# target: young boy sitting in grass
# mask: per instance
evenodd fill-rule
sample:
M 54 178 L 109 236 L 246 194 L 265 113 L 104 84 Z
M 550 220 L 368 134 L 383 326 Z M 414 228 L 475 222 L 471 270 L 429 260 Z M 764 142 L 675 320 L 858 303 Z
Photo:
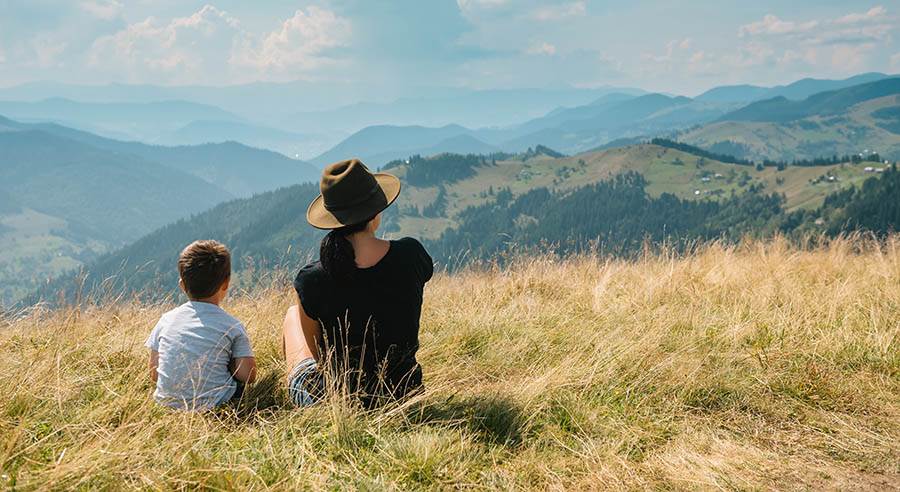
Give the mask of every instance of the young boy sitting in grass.
M 211 408 L 240 398 L 245 384 L 254 383 L 256 375 L 256 364 L 247 333 L 243 325 L 219 307 L 229 288 L 231 269 L 230 253 L 224 245 L 213 240 L 194 241 L 182 251 L 178 260 L 179 284 L 190 301 L 164 314 L 154 328 L 145 344 L 150 350 L 150 370 L 152 380 L 156 382 L 154 397 L 159 404 L 183 410 L 202 410 Z

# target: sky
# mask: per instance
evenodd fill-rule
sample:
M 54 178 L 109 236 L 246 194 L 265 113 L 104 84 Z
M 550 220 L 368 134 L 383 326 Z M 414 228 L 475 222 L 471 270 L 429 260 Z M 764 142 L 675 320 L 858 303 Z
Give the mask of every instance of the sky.
M 78 84 L 128 83 L 170 85 L 230 85 L 261 81 L 282 82 L 300 80 L 318 84 L 355 83 L 399 93 L 414 93 L 422 87 L 453 87 L 483 89 L 539 87 L 633 87 L 692 96 L 716 85 L 744 83 L 773 86 L 806 77 L 841 78 L 867 71 L 900 73 L 900 1 L 811 0 L 736 2 L 721 0 L 675 1 L 513 0 L 332 0 L 310 1 L 254 0 L 0 0 L 0 86 L 6 87 L 36 80 Z

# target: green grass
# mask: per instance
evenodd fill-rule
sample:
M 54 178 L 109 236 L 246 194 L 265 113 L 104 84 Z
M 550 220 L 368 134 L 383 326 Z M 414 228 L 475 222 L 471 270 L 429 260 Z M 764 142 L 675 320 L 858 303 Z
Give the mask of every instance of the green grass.
M 855 106 L 848 112 L 834 117 L 814 117 L 788 123 L 734 122 L 721 122 L 709 124 L 683 134 L 679 138 L 688 143 L 708 148 L 719 142 L 731 140 L 745 145 L 750 149 L 751 157 L 757 159 L 767 158 L 781 160 L 791 160 L 797 158 L 814 158 L 832 154 L 844 155 L 860 153 L 865 149 L 879 151 L 881 155 L 897 159 L 900 154 L 900 135 L 879 127 L 872 113 L 881 109 L 897 106 L 897 96 L 890 96 L 870 100 Z
M 712 199 L 746 191 L 752 185 L 763 185 L 767 192 L 785 194 L 787 209 L 816 208 L 827 195 L 843 187 L 857 184 L 870 175 L 863 172 L 864 164 L 805 167 L 789 167 L 782 172 L 770 167 L 758 172 L 754 167 L 735 165 L 698 157 L 678 150 L 647 144 L 642 144 L 556 159 L 548 158 L 500 161 L 496 165 L 479 168 L 475 176 L 446 186 L 449 199 L 446 216 L 438 219 L 418 217 L 403 217 L 400 221 L 400 234 L 436 239 L 446 229 L 454 226 L 456 215 L 467 207 L 480 205 L 493 198 L 487 192 L 508 188 L 517 195 L 539 187 L 565 191 L 605 180 L 618 173 L 633 171 L 641 173 L 648 181 L 647 192 L 654 196 L 669 192 L 683 199 Z M 416 206 L 421 211 L 437 197 L 437 187 L 422 188 L 408 187 L 397 201 L 400 207 Z M 838 182 L 814 184 L 809 182 L 828 172 L 841 178 Z M 740 176 L 744 173 L 750 176 L 742 186 Z M 701 180 L 705 174 L 711 177 L 709 183 Z M 402 166 L 396 170 L 402 175 Z
M 896 321 L 900 315 L 900 245 L 895 238 L 882 245 L 840 240 L 820 249 L 800 252 L 780 240 L 729 247 L 710 245 L 682 258 L 663 254 L 630 262 L 584 257 L 563 261 L 524 257 L 509 268 L 438 276 L 427 286 L 422 321 L 420 360 L 424 367 L 426 391 L 412 399 L 367 413 L 336 393 L 317 407 L 292 409 L 281 386 L 285 369 L 280 359 L 278 329 L 289 299 L 283 286 L 235 294 L 224 307 L 247 324 L 263 376 L 240 407 L 200 415 L 170 412 L 151 403 L 143 341 L 159 315 L 170 306 L 126 302 L 30 313 L 0 324 L 0 487 L 18 489 L 214 489 L 218 490 L 643 489 L 888 489 L 900 487 L 900 340 Z
M 39 283 L 49 278 L 82 265 L 84 257 L 92 257 L 106 250 L 109 246 L 97 241 L 81 241 L 74 239 L 68 231 L 68 224 L 64 220 L 29 209 L 23 209 L 20 213 L 0 216 L 0 222 L 6 229 L 0 232 L 0 307 L 5 303 L 11 303 L 34 290 Z

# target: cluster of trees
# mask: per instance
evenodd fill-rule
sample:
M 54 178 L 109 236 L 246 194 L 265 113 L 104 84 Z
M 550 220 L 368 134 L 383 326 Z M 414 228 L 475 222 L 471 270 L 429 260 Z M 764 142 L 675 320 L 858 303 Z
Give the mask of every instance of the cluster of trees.
M 880 176 L 869 178 L 859 187 L 851 187 L 836 192 L 828 196 L 820 207 L 811 211 L 800 210 L 793 213 L 785 218 L 783 229 L 802 233 L 816 230 L 809 225 L 819 220 L 824 231 L 831 236 L 850 231 L 865 231 L 881 237 L 900 230 L 900 190 L 900 173 L 895 166 L 889 166 Z
M 780 169 L 784 169 L 788 166 L 811 167 L 818 166 L 826 166 L 844 163 L 881 162 L 881 157 L 877 152 L 864 155 L 857 154 L 840 156 L 834 154 L 830 157 L 821 157 L 809 159 L 796 159 L 789 161 L 763 160 L 762 165 L 766 167 L 776 167 Z
M 848 188 L 828 196 L 821 207 L 813 210 L 784 211 L 784 196 L 766 193 L 762 185 L 752 185 L 743 193 L 731 195 L 720 200 L 684 200 L 668 193 L 655 198 L 646 193 L 646 182 L 642 175 L 632 172 L 569 192 L 554 192 L 546 188 L 537 188 L 515 198 L 508 189 L 500 190 L 491 202 L 464 210 L 457 218 L 458 225 L 427 245 L 434 255 L 452 267 L 476 260 L 501 258 L 514 251 L 529 250 L 562 254 L 598 250 L 608 254 L 629 255 L 641 250 L 647 244 L 665 243 L 671 247 L 681 248 L 702 240 L 717 239 L 735 241 L 745 236 L 766 237 L 777 232 L 798 238 L 823 232 L 831 236 L 853 231 L 868 231 L 881 237 L 899 230 L 900 218 L 900 172 L 893 165 L 880 176 L 869 178 L 860 188 Z
M 723 237 L 734 240 L 747 233 L 763 235 L 775 232 L 779 224 L 777 220 L 783 213 L 783 197 L 775 194 L 765 194 L 759 187 L 751 187 L 747 192 L 718 201 L 684 200 L 668 193 L 654 199 L 646 191 L 647 182 L 643 176 L 633 171 L 605 181 L 563 193 L 539 187 L 515 198 L 508 190 L 501 190 L 490 203 L 465 209 L 457 218 L 458 227 L 447 231 L 438 239 L 429 243 L 429 248 L 449 265 L 459 264 L 461 258 L 474 259 L 492 258 L 515 249 L 537 248 L 562 254 L 598 249 L 608 253 L 626 255 L 639 251 L 646 241 L 656 243 L 665 241 L 674 246 L 685 245 L 697 240 Z
M 674 248 L 687 247 L 699 240 L 722 239 L 733 241 L 747 235 L 763 237 L 779 232 L 798 237 L 811 232 L 834 234 L 856 230 L 871 231 L 882 236 L 900 227 L 900 173 L 893 167 L 867 180 L 861 187 L 831 194 L 818 209 L 787 213 L 782 195 L 766 193 L 762 185 L 749 185 L 741 192 L 711 200 L 687 200 L 668 194 L 649 196 L 645 177 L 632 171 L 598 183 L 567 191 L 537 188 L 516 196 L 508 188 L 488 189 L 484 204 L 467 208 L 454 217 L 456 226 L 425 244 L 439 264 L 454 267 L 475 260 L 493 259 L 525 248 L 561 254 L 588 251 L 627 256 L 641 250 L 645 244 L 666 243 Z M 319 193 L 316 184 L 302 184 L 219 205 L 209 211 L 164 227 L 119 251 L 104 256 L 92 264 L 86 277 L 71 276 L 49 285 L 29 301 L 58 298 L 60 290 L 71 300 L 77 288 L 120 294 L 137 291 L 165 297 L 177 294 L 176 260 L 179 249 L 198 237 L 218 239 L 229 245 L 235 255 L 234 269 L 243 286 L 251 285 L 259 275 L 277 274 L 289 278 L 301 264 L 316 258 L 321 233 L 305 223 L 306 205 Z M 446 217 L 449 196 L 443 184 L 459 177 L 467 167 L 490 165 L 490 158 L 458 158 L 464 165 L 441 165 L 444 161 L 422 160 L 417 166 L 433 169 L 413 179 L 438 185 L 437 198 L 421 211 L 428 217 Z M 382 222 L 385 232 L 397 232 L 402 210 L 392 206 L 385 211 Z
M 713 152 L 688 144 L 665 138 L 652 138 L 649 143 L 682 151 L 703 158 L 711 159 L 726 163 L 747 166 L 756 166 L 757 170 L 761 170 L 765 167 L 775 167 L 782 170 L 789 166 L 811 167 L 816 166 L 825 166 L 849 162 L 853 163 L 870 162 L 881 162 L 881 157 L 877 152 L 864 155 L 859 154 L 839 156 L 835 154 L 829 157 L 821 157 L 809 159 L 795 159 L 791 161 L 784 161 L 765 159 L 758 163 L 751 160 L 737 157 L 731 155 Z
M 405 178 L 406 182 L 413 186 L 420 187 L 429 187 L 444 183 L 451 183 L 469 178 L 475 174 L 478 167 L 496 165 L 496 160 L 506 158 L 506 154 L 500 155 L 478 155 L 474 154 L 462 155 L 445 153 L 426 158 L 419 155 L 412 156 L 408 159 L 391 161 L 381 169 L 387 170 L 403 165 L 406 169 Z
M 525 160 L 542 155 L 547 156 L 553 158 L 560 158 L 565 157 L 567 155 L 562 153 L 543 145 L 538 145 L 533 148 L 529 147 L 524 153 L 520 154 L 519 158 L 524 161 Z
M 653 138 L 650 142 L 651 144 L 674 149 L 700 157 L 719 161 L 724 163 L 728 163 L 747 166 L 751 166 L 755 163 L 749 160 L 736 157 L 732 155 L 711 152 L 695 146 L 680 142 L 664 138 Z

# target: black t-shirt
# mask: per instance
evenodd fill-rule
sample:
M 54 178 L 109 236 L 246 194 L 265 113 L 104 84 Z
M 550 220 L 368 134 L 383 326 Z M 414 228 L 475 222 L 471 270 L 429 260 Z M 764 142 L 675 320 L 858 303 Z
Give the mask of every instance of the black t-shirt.
M 413 237 L 390 241 L 390 248 L 384 257 L 372 267 L 357 269 L 351 281 L 343 283 L 336 281 L 326 272 L 318 261 L 302 268 L 293 283 L 306 314 L 321 323 L 323 338 L 319 348 L 320 359 L 326 359 L 334 374 L 347 375 L 346 383 L 351 393 L 359 393 L 365 403 L 380 395 L 399 397 L 422 385 L 422 371 L 416 359 L 420 318 L 424 285 L 433 275 L 433 262 L 423 246 Z

